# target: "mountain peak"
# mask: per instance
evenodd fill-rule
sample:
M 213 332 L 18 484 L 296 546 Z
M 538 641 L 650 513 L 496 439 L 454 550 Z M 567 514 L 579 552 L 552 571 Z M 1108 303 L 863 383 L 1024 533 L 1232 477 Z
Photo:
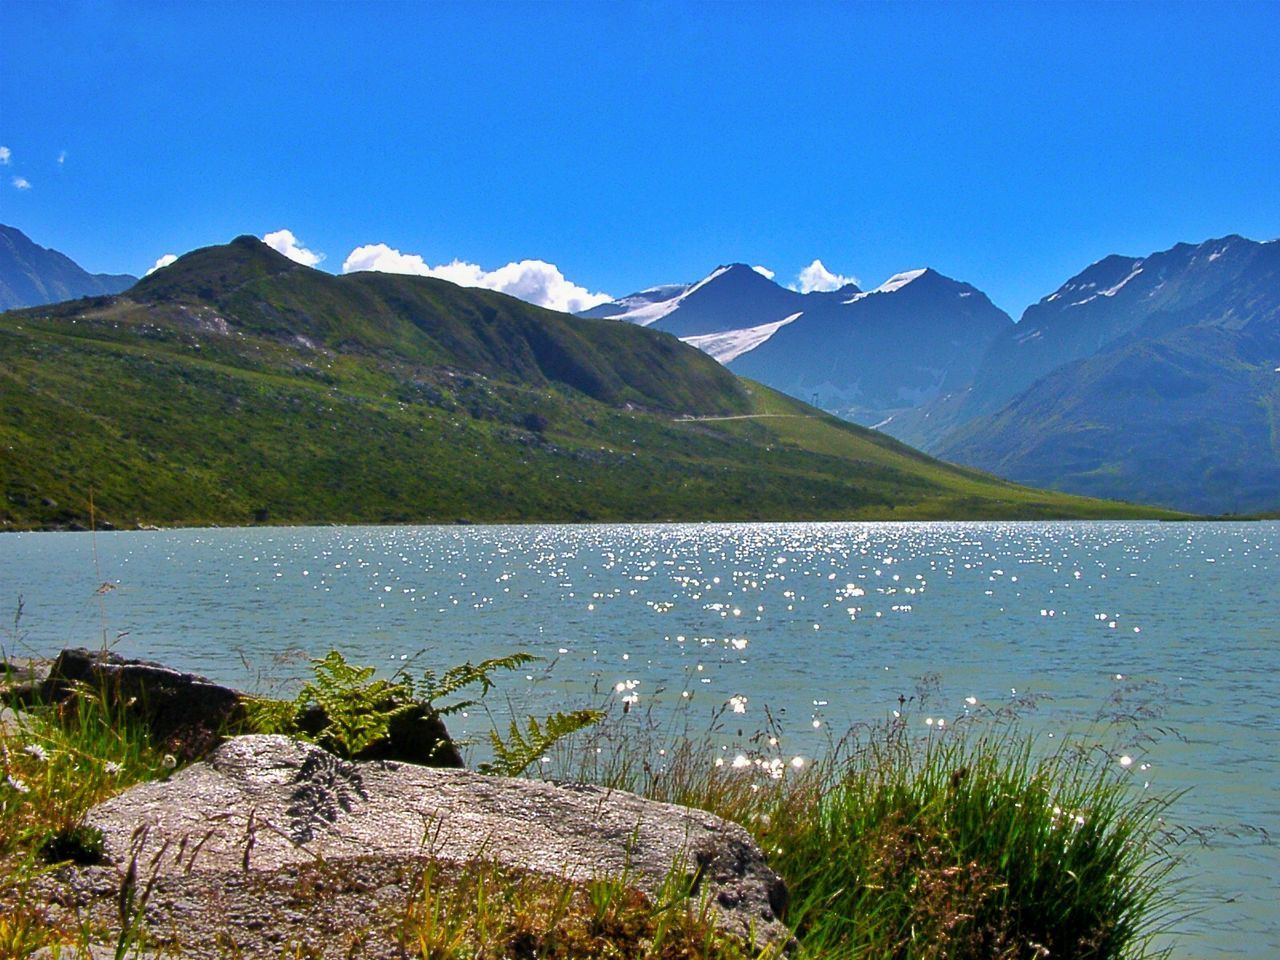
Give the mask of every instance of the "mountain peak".
M 738 284 L 757 284 L 763 283 L 773 286 L 777 285 L 774 281 L 765 276 L 748 264 L 737 262 L 722 264 L 701 280 L 689 288 L 690 294 L 695 289 L 717 280 L 721 282 L 729 281 Z
M 911 288 L 913 293 L 928 291 L 948 293 L 955 290 L 963 297 L 978 291 L 970 284 L 953 279 L 929 267 L 924 267 L 898 273 L 870 291 L 855 294 L 845 303 L 852 303 L 877 294 L 892 294 Z
M 127 275 L 90 274 L 63 253 L 37 244 L 16 227 L 0 224 L 0 311 L 21 307 L 34 306 L 86 296 L 112 295 L 124 290 L 136 283 L 136 277 Z
M 294 262 L 252 235 L 240 235 L 227 244 L 199 248 L 180 257 L 170 265 L 143 278 L 133 289 L 131 296 L 138 300 L 173 300 L 195 295 L 205 299 L 216 299 L 254 280 L 295 271 L 312 269 Z
M 926 267 L 897 273 L 872 291 L 874 293 L 891 293 L 901 289 L 931 272 L 930 268 Z

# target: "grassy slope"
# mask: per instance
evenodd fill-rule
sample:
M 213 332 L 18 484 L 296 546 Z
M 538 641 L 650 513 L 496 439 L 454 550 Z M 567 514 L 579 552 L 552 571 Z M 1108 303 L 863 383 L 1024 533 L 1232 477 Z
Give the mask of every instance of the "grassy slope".
M 223 270 L 159 272 L 124 297 L 0 315 L 0 523 L 13 528 L 86 523 L 91 490 L 101 519 L 117 525 L 276 522 L 388 522 L 1027 517 L 1157 516 L 1155 511 L 1031 490 L 939 463 L 885 437 L 829 417 L 766 388 L 736 380 L 708 359 L 671 338 L 618 323 L 576 320 L 503 297 L 419 278 L 364 275 L 336 278 L 278 261 L 249 245 L 213 248 Z M 763 414 L 749 419 L 682 419 Z

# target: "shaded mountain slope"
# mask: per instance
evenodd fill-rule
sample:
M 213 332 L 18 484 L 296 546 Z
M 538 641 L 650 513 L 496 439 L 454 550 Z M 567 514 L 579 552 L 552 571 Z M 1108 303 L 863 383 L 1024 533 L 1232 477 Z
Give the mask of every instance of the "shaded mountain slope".
M 901 411 L 917 406 L 947 390 L 959 389 L 971 379 L 988 344 L 1013 324 L 1009 317 L 974 287 L 928 269 L 898 275 L 874 291 L 835 300 L 828 299 L 779 330 L 758 347 L 728 363 L 735 373 L 761 380 L 791 395 L 814 399 L 817 404 L 850 419 L 894 433 L 893 420 Z
M 963 419 L 993 412 L 1042 377 L 1075 360 L 1088 358 L 1123 337 L 1144 329 L 1230 320 L 1233 314 L 1241 322 L 1258 312 L 1249 302 L 1274 303 L 1278 293 L 1271 281 L 1279 248 L 1233 235 L 1195 245 L 1183 243 L 1143 258 L 1108 256 L 1070 279 L 1053 293 L 1027 308 L 1018 324 L 994 341 L 973 378 L 973 387 L 958 418 Z
M 940 405 L 937 423 L 953 423 L 942 438 L 928 438 L 932 452 L 1027 482 L 1085 494 L 1138 499 L 1198 512 L 1256 512 L 1280 504 L 1280 241 L 1265 244 L 1229 237 L 1194 246 L 1184 244 L 1142 260 L 1109 258 L 1093 266 L 1026 313 L 1016 338 L 1004 337 L 988 356 L 971 390 L 947 409 Z M 1038 375 L 1010 400 L 999 398 L 1050 363 L 1053 354 L 1076 358 Z
M 61 252 L 34 244 L 21 230 L 0 223 L 0 310 L 47 304 L 87 296 L 107 295 L 121 292 L 134 284 L 137 278 L 127 275 L 90 274 Z

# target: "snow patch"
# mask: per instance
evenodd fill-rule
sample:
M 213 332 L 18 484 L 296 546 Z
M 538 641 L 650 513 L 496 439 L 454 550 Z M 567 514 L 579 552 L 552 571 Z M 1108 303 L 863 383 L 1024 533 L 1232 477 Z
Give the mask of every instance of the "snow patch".
M 1144 271 L 1140 261 L 1134 268 L 1131 273 L 1116 285 L 1106 290 L 1100 291 L 1098 295 L 1112 297 L 1127 284 Z
M 676 285 L 669 288 L 652 288 L 638 295 L 623 298 L 616 302 L 621 309 L 608 315 L 607 319 L 621 320 L 641 326 L 648 326 L 663 318 L 677 308 L 688 288 L 684 286 Z M 668 289 L 670 294 L 664 297 Z
M 687 343 L 710 355 L 722 364 L 727 364 L 758 347 L 769 339 L 780 329 L 802 316 L 802 312 L 798 312 L 781 320 L 748 328 L 682 338 L 683 342 Z

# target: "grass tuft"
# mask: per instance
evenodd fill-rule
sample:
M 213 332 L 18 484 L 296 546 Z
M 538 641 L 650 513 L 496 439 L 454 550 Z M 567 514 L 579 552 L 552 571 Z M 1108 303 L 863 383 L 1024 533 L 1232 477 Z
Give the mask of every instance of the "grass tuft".
M 1177 862 L 1162 817 L 1171 801 L 1138 791 L 1111 751 L 1084 738 L 1047 748 L 1006 718 L 971 719 L 955 727 L 934 727 L 926 737 L 913 736 L 906 716 L 854 729 L 818 763 L 786 758 L 770 730 L 756 735 L 742 752 L 725 756 L 715 736 L 661 738 L 672 731 L 646 731 L 643 719 L 621 718 L 557 755 L 560 775 L 579 776 L 658 799 L 698 807 L 739 823 L 752 833 L 792 894 L 786 920 L 798 934 L 800 958 L 1105 958 L 1138 958 L 1160 954 L 1152 939 L 1177 912 L 1170 874 Z

